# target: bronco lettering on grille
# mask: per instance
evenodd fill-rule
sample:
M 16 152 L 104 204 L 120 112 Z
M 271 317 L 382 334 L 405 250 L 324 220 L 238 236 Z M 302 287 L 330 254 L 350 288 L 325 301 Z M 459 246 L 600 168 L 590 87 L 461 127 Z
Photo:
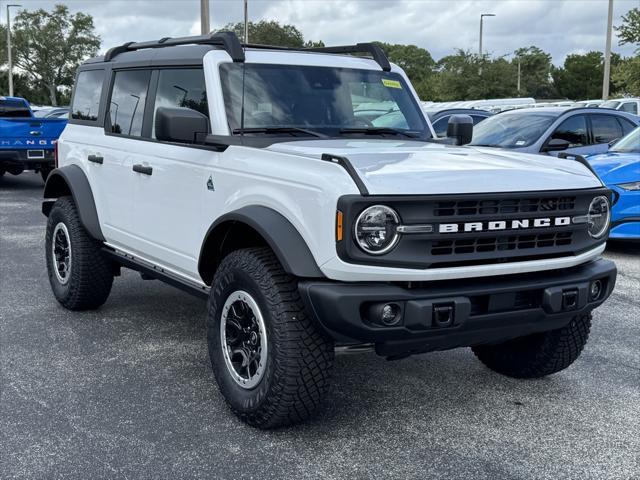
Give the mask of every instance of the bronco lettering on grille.
M 555 226 L 567 226 L 571 224 L 571 217 L 556 217 L 554 218 L 515 219 L 517 220 L 456 223 L 440 224 L 438 229 L 439 233 L 451 233 L 470 232 L 491 231 L 516 230 L 538 228 L 545 228 Z

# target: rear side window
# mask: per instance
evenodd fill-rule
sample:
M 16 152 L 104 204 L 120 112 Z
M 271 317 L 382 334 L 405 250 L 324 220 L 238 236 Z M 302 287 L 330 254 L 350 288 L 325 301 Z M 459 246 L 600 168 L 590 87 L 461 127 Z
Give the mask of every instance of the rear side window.
M 569 148 L 573 148 L 583 146 L 588 144 L 587 127 L 586 120 L 583 115 L 577 115 L 571 117 L 563 122 L 555 131 L 552 135 L 550 139 L 559 139 L 567 141 L 570 143 Z
M 109 117 L 110 121 L 109 130 L 111 133 L 131 136 L 142 136 L 142 131 L 144 114 L 151 71 L 149 70 L 132 70 L 130 71 L 120 71 L 116 73 L 111 97 L 109 105 Z
M 154 127 L 155 125 L 156 110 L 161 107 L 177 107 L 188 108 L 198 111 L 209 118 L 209 113 L 207 101 L 204 73 L 202 69 L 164 69 L 159 71 L 158 87 L 155 100 L 153 120 Z M 152 130 L 152 137 L 155 138 L 155 127 Z
M 630 121 L 625 118 L 621 118 L 617 118 L 622 127 L 624 137 L 625 136 L 636 128 L 636 125 L 634 124 Z
M 637 115 L 638 114 L 638 110 L 637 103 L 633 102 L 625 102 L 620 106 L 619 110 Z
M 71 119 L 87 121 L 97 121 L 104 77 L 104 70 L 92 70 L 79 72 L 75 88 L 71 110 Z
M 623 136 L 623 131 L 621 126 L 616 117 L 612 115 L 593 115 L 591 119 L 592 123 L 593 137 L 596 144 L 608 143 Z

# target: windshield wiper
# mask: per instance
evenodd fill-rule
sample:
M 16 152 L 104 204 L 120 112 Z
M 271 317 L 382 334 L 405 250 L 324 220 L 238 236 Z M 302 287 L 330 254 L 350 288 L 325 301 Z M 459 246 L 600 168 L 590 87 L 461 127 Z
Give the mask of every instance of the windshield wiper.
M 328 136 L 319 132 L 302 128 L 294 127 L 254 127 L 252 128 L 237 128 L 232 131 L 233 134 L 254 133 L 301 133 L 312 136 L 320 138 L 328 138 Z
M 411 132 L 393 128 L 385 127 L 355 127 L 351 128 L 344 128 L 339 131 L 339 133 L 344 134 L 355 134 L 376 135 L 385 134 L 398 135 L 405 136 L 411 138 L 419 138 L 419 134 Z

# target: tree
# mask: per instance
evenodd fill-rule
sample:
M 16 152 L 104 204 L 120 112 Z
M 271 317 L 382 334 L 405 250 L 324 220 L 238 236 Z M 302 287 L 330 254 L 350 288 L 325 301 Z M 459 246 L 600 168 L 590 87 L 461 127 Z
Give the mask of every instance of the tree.
M 282 25 L 276 21 L 266 21 L 265 20 L 255 23 L 250 21 L 248 26 L 249 34 L 249 43 L 300 48 L 304 46 L 304 38 L 302 33 L 293 25 L 286 24 Z M 227 24 L 222 30 L 233 31 L 244 42 L 244 23 Z
M 623 22 L 622 25 L 615 27 L 619 37 L 619 45 L 632 44 L 640 45 L 640 7 L 636 7 L 628 12 L 622 18 Z M 640 53 L 640 47 L 635 51 Z
M 57 105 L 64 93 L 59 91 L 59 87 L 72 88 L 76 69 L 88 57 L 95 56 L 100 46 L 100 39 L 94 32 L 93 20 L 91 16 L 83 13 L 70 14 L 68 8 L 63 5 L 56 5 L 51 13 L 42 9 L 31 11 L 22 10 L 16 17 L 12 39 L 14 47 L 15 65 L 24 72 L 34 85 L 46 89 L 51 105 Z
M 577 54 L 568 55 L 564 63 L 563 67 L 553 69 L 552 72 L 553 81 L 559 95 L 570 99 L 579 100 L 595 98 L 599 98 L 601 93 L 604 68 L 603 63 L 603 55 L 601 52 L 593 51 L 583 55 Z M 612 64 L 615 62 L 612 57 Z
M 612 90 L 619 96 L 627 95 L 636 96 L 640 96 L 640 55 L 627 58 L 621 60 L 614 65 L 612 69 L 612 83 L 614 87 Z
M 404 70 L 414 86 L 418 94 L 421 98 L 428 99 L 432 97 L 433 91 L 430 80 L 434 70 L 435 62 L 430 54 L 427 50 L 414 45 L 394 44 L 390 44 L 377 42 L 380 47 L 385 51 L 390 61 L 399 65 Z
M 552 56 L 535 46 L 525 47 L 515 50 L 515 56 L 513 62 L 517 73 L 517 64 L 519 58 L 521 69 L 521 87 L 520 96 L 526 97 L 543 98 L 551 98 L 555 96 L 553 92 L 553 86 L 550 80 L 550 73 L 552 69 Z

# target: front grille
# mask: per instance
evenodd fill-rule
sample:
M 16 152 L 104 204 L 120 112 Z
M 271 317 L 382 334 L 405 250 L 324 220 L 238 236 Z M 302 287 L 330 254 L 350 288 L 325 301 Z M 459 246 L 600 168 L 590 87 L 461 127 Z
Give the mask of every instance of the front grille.
M 433 269 L 521 262 L 574 256 L 593 248 L 601 242 L 589 236 L 586 224 L 572 222 L 573 217 L 586 215 L 593 197 L 600 195 L 611 195 L 604 187 L 566 191 L 554 191 L 435 195 L 343 196 L 338 203 L 338 210 L 343 212 L 345 220 L 344 231 L 350 232 L 349 238 L 337 243 L 338 254 L 342 260 L 352 263 L 403 268 Z M 430 225 L 432 229 L 423 233 L 403 234 L 394 249 L 384 255 L 374 257 L 362 251 L 353 237 L 355 219 L 368 207 L 374 204 L 385 204 L 395 209 L 404 225 Z
M 556 233 L 525 234 L 491 237 L 461 238 L 453 240 L 442 240 L 432 242 L 431 254 L 435 256 L 492 252 L 503 252 L 515 250 L 530 249 L 571 245 L 573 232 L 554 232 Z
M 562 197 L 524 198 L 490 199 L 484 200 L 463 200 L 441 201 L 436 203 L 434 210 L 434 216 L 465 216 L 484 215 L 547 212 L 554 212 L 575 209 L 576 196 L 564 196 Z

